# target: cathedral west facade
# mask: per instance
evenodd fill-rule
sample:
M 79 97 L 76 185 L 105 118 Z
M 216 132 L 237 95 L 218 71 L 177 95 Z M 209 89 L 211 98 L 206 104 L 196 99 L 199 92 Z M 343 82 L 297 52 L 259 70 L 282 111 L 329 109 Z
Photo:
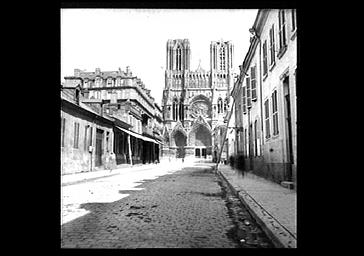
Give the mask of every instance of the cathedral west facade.
M 164 156 L 181 157 L 201 157 L 205 158 L 209 157 L 216 158 L 221 146 L 223 132 L 226 127 L 224 119 L 229 108 L 229 92 L 232 88 L 234 83 L 233 62 L 233 56 L 234 50 L 231 41 L 212 41 L 210 45 L 210 69 L 206 71 L 199 65 L 196 70 L 190 70 L 191 51 L 190 47 L 190 43 L 188 39 L 167 40 L 166 55 L 165 86 L 163 93 L 162 105 L 165 125 L 164 132 L 165 144 L 163 150 Z

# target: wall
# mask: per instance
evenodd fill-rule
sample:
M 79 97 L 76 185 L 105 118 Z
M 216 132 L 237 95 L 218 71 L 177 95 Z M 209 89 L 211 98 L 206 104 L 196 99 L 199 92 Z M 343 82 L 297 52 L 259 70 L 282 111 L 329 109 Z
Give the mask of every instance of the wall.
M 289 85 L 291 106 L 293 150 L 294 161 L 293 168 L 293 181 L 296 182 L 296 163 L 297 133 L 296 118 L 297 114 L 296 109 L 296 84 L 295 72 L 297 65 L 297 51 L 296 32 L 291 30 L 292 25 L 291 21 L 291 10 L 286 10 L 286 26 L 287 48 L 283 55 L 278 57 L 279 32 L 278 10 L 269 10 L 268 15 L 260 35 L 260 41 L 256 49 L 252 53 L 252 59 L 247 71 L 250 75 L 250 67 L 256 64 L 257 68 L 257 101 L 252 103 L 251 109 L 245 114 L 242 113 L 242 89 L 240 97 L 236 102 L 236 125 L 243 128 L 236 137 L 238 143 L 237 148 L 238 154 L 242 153 L 245 156 L 246 168 L 261 176 L 280 182 L 287 179 L 286 174 L 289 164 L 287 160 L 287 131 L 285 117 L 284 100 L 283 79 L 286 74 L 289 78 Z M 272 93 L 277 89 L 278 127 L 278 134 L 273 135 L 272 98 Z M 254 123 L 257 120 L 258 125 L 259 137 L 259 149 L 257 154 L 252 150 L 255 146 L 254 125 L 252 127 L 251 141 L 249 141 L 249 125 Z M 272 26 L 274 26 L 275 56 L 275 62 L 271 67 L 270 42 L 269 32 Z M 265 117 L 264 101 L 269 98 L 269 106 L 270 138 L 266 138 Z M 265 78 L 263 75 L 263 44 L 266 39 L 267 43 L 267 52 L 268 74 Z M 246 79 L 245 77 L 242 86 L 246 86 Z M 251 161 L 252 165 L 248 165 Z
M 269 44 L 269 30 L 274 23 L 275 39 L 275 48 L 276 52 L 275 59 L 275 64 L 271 67 L 268 66 L 268 75 L 263 82 L 263 100 L 269 98 L 270 102 L 270 127 L 273 129 L 271 97 L 274 90 L 277 90 L 278 96 L 277 102 L 278 106 L 278 125 L 279 133 L 275 136 L 271 135 L 271 138 L 265 139 L 264 152 L 270 157 L 267 157 L 266 161 L 269 166 L 271 171 L 276 173 L 274 176 L 276 180 L 285 180 L 284 174 L 287 167 L 287 154 L 288 148 L 286 142 L 288 136 L 288 132 L 285 126 L 284 91 L 283 93 L 283 75 L 286 74 L 289 76 L 292 125 L 293 151 L 294 159 L 294 163 L 296 163 L 296 128 L 296 97 L 295 72 L 297 65 L 297 49 L 296 34 L 291 31 L 291 10 L 286 10 L 286 28 L 287 48 L 284 54 L 279 58 L 277 55 L 279 48 L 279 37 L 278 33 L 279 29 L 278 10 L 271 10 L 269 14 L 261 36 L 262 42 L 266 39 Z M 296 164 L 293 165 L 294 179 L 295 182 L 295 169 Z M 270 63 L 270 55 L 268 50 L 268 63 Z
M 91 171 L 90 169 L 94 170 L 95 166 L 95 149 L 92 154 L 92 168 L 91 165 L 91 154 L 88 147 L 89 140 L 90 128 L 88 128 L 88 131 L 85 149 L 85 126 L 89 125 L 93 127 L 92 138 L 94 148 L 96 143 L 96 128 L 104 130 L 104 134 L 103 145 L 104 153 L 102 157 L 102 167 L 104 166 L 106 154 L 106 132 L 109 132 L 109 149 L 113 152 L 113 131 L 111 126 L 103 124 L 99 122 L 93 122 L 91 118 L 66 107 L 62 107 L 61 116 L 66 119 L 65 124 L 64 147 L 61 147 L 61 173 L 62 175 L 66 174 Z M 74 148 L 74 123 L 79 122 L 79 141 L 78 148 Z

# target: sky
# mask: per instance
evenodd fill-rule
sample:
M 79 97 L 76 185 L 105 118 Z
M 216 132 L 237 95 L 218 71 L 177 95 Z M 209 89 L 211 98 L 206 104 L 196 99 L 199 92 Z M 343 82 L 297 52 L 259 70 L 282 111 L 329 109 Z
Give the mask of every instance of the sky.
M 115 71 L 119 69 L 124 70 L 129 66 L 133 74 L 142 80 L 146 87 L 151 90 L 151 95 L 155 98 L 155 102 L 161 105 L 162 95 L 165 83 L 164 78 L 166 63 L 166 44 L 168 39 L 189 39 L 191 51 L 191 70 L 196 70 L 200 62 L 202 68 L 207 71 L 210 69 L 210 42 L 219 40 L 230 41 L 234 44 L 234 70 L 237 74 L 249 47 L 249 40 L 250 36 L 249 29 L 253 26 L 258 10 L 253 9 L 112 9 L 61 9 L 61 83 L 65 76 L 72 76 L 76 68 L 89 72 L 94 72 L 97 67 L 104 71 Z

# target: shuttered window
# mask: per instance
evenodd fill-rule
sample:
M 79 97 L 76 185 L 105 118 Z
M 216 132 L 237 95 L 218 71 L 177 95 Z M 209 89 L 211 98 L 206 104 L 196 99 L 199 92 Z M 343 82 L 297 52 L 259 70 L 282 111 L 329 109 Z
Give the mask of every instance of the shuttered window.
M 92 146 L 93 144 L 93 127 L 90 127 L 89 140 L 89 146 Z
M 75 122 L 74 125 L 74 148 L 78 148 L 79 144 L 79 123 Z
M 246 106 L 246 86 L 243 86 L 242 89 L 242 96 L 243 110 L 243 114 L 246 114 L 247 107 Z
M 263 44 L 263 74 L 264 76 L 267 75 L 268 68 L 267 63 L 267 41 L 265 40 Z
M 256 101 L 257 100 L 256 83 L 256 66 L 252 67 L 251 68 L 251 97 L 253 101 Z
M 266 130 L 265 128 L 266 136 L 264 137 L 269 138 L 270 136 L 270 130 L 269 115 L 269 100 L 267 99 L 264 104 L 265 106 L 265 126 Z
M 247 108 L 251 108 L 251 90 L 250 83 L 250 79 L 248 76 L 246 79 L 246 93 L 247 97 L 246 95 L 247 99 Z
M 258 124 L 257 120 L 255 120 L 254 125 L 254 156 L 258 156 L 258 126 L 257 128 Z
M 280 50 L 286 46 L 286 25 L 285 14 L 285 10 L 281 9 L 280 11 L 279 9 L 279 42 Z
M 65 118 L 61 118 L 61 147 L 64 147 L 65 129 L 65 120 L 66 122 Z
M 291 13 L 292 23 L 292 31 L 296 30 L 296 9 L 292 9 Z
M 275 46 L 274 29 L 274 25 L 272 25 L 272 28 L 271 28 L 269 33 L 270 37 L 270 64 L 271 66 L 274 65 L 275 61 Z
M 275 90 L 272 95 L 272 109 L 273 127 L 273 135 L 277 135 L 278 133 L 278 115 L 277 98 L 277 90 Z
M 87 141 L 88 137 L 87 138 L 88 132 L 88 127 L 86 124 L 84 132 L 84 150 L 87 151 L 88 149 L 88 145 Z

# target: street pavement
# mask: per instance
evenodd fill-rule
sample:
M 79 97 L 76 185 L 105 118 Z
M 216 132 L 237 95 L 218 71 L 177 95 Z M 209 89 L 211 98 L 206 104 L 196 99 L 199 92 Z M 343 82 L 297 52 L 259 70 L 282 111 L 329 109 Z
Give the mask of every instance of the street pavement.
M 238 198 L 234 196 L 227 183 L 214 172 L 211 164 L 203 163 L 184 163 L 173 161 L 164 164 L 137 169 L 127 168 L 123 170 L 115 171 L 116 175 L 95 178 L 62 186 L 62 207 L 61 248 L 264 248 L 275 247 Z
M 232 168 L 228 165 L 218 165 L 218 172 L 230 186 L 234 192 L 234 194 L 238 196 L 247 208 L 253 213 L 254 217 L 272 240 L 276 247 L 293 248 L 297 247 L 296 242 L 297 238 L 296 225 L 296 202 L 297 200 L 296 191 L 285 188 L 278 184 L 258 176 L 257 176 L 250 172 L 244 173 Z

